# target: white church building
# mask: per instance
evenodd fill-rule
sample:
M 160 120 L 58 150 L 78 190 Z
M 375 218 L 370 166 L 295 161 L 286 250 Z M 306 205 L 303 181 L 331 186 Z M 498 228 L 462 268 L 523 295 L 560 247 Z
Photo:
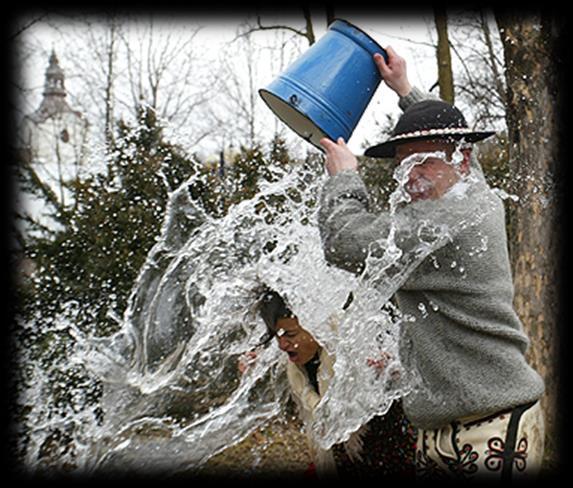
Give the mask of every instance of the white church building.
M 24 155 L 22 163 L 26 165 L 29 172 L 35 175 L 34 179 L 49 189 L 59 205 L 65 208 L 73 204 L 71 194 L 64 184 L 78 177 L 86 164 L 89 123 L 79 111 L 72 109 L 68 103 L 64 72 L 60 66 L 56 53 L 52 52 L 45 75 L 43 98 L 37 110 L 24 116 L 19 132 L 19 141 L 20 153 Z M 26 193 L 20 195 L 20 211 L 25 213 L 35 220 L 49 219 L 49 212 L 44 201 Z

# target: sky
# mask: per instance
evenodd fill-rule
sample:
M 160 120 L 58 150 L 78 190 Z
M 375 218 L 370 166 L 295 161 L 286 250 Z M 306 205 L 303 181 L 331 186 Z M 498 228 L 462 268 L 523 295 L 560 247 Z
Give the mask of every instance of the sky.
M 383 47 L 390 45 L 407 60 L 410 80 L 415 85 L 427 90 L 437 80 L 437 69 L 431 35 L 432 16 L 430 10 L 404 14 L 396 13 L 356 13 L 351 10 L 337 9 L 336 16 L 347 20 L 362 29 Z M 36 23 L 25 32 L 26 37 L 41 45 L 43 49 L 28 54 L 21 67 L 27 90 L 21 113 L 28 113 L 37 107 L 41 99 L 48 51 L 53 49 L 58 53 L 62 67 L 66 73 L 66 87 L 71 94 L 74 90 L 74 75 L 66 64 L 66 56 L 70 55 L 70 42 L 64 22 L 59 26 L 52 21 Z M 236 26 L 247 16 L 241 13 L 236 16 L 224 16 L 210 15 L 182 20 L 183 31 L 195 25 L 201 25 L 202 29 L 197 36 L 197 42 L 202 44 L 202 55 L 205 59 L 216 60 L 218 50 L 236 36 Z M 398 115 L 400 111 L 397 105 L 398 97 L 381 83 L 348 143 L 350 148 L 357 154 L 362 154 L 364 141 L 375 142 L 377 131 L 375 120 L 383 121 L 386 115 Z M 264 62 L 258 67 L 258 84 L 260 88 L 266 86 L 279 73 L 273 72 L 270 65 Z M 315 34 L 318 40 L 326 31 L 326 21 L 322 11 L 314 11 L 313 15 Z M 205 139 L 195 150 L 203 155 L 218 151 L 219 141 Z M 263 22 L 267 25 L 288 19 L 277 12 L 263 13 Z M 275 35 L 273 31 L 254 33 L 255 42 L 264 42 L 265 36 Z M 262 125 L 270 130 L 276 126 L 273 114 L 267 113 L 263 116 L 270 122 Z M 270 112 L 259 98 L 258 103 L 261 108 L 261 113 Z M 301 24 L 302 15 L 290 16 Z M 299 141 L 304 146 L 308 144 L 303 141 Z

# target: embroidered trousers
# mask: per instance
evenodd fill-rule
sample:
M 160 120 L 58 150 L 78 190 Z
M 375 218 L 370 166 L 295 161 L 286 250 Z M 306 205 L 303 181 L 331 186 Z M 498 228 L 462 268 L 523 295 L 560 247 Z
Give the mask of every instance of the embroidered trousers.
M 511 480 L 528 479 L 535 476 L 540 469 L 544 446 L 544 422 L 542 410 L 538 401 L 530 404 L 519 406 L 511 410 L 478 419 L 463 419 L 438 430 L 419 430 L 416 451 L 416 475 L 421 478 L 456 478 L 460 479 L 483 478 L 495 478 L 503 480 Z

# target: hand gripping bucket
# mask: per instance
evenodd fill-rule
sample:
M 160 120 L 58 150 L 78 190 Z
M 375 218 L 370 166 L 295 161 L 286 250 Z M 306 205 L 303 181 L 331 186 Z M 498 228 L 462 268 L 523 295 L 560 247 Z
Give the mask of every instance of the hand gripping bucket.
M 259 94 L 275 115 L 299 135 L 320 149 L 319 140 L 326 136 L 335 142 L 340 136 L 348 141 L 382 79 L 372 55 L 379 52 L 387 59 L 386 51 L 361 30 L 344 20 L 336 20 L 331 24 L 327 33 L 281 74 L 265 88 L 259 90 Z

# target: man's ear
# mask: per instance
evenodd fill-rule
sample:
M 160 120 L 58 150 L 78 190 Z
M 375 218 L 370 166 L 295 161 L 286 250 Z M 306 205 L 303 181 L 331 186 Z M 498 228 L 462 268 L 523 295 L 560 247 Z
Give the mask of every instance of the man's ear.
M 463 157 L 463 159 L 460 165 L 460 171 L 464 176 L 470 173 L 470 164 L 471 158 L 472 148 L 468 147 L 469 148 L 464 148 L 461 150 Z

